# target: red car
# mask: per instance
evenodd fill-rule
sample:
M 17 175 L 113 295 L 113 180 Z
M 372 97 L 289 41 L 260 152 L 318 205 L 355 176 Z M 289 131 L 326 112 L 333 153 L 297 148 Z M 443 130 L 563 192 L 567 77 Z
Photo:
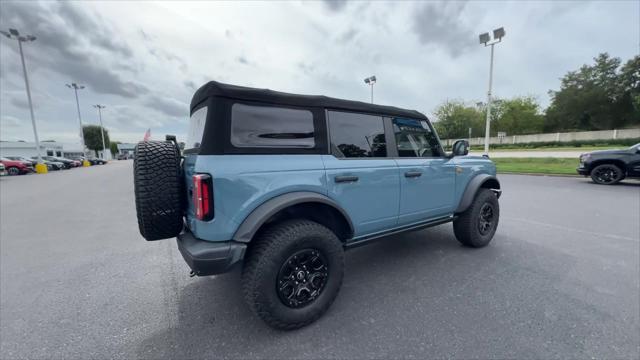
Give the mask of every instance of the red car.
M 1 158 L 0 161 L 5 167 L 8 174 L 11 175 L 17 175 L 30 173 L 34 171 L 33 167 L 22 161 L 18 161 L 10 160 L 5 158 Z

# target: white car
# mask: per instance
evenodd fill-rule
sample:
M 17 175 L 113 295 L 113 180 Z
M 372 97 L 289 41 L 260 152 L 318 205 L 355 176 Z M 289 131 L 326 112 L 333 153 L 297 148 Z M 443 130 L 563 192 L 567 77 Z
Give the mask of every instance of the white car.
M 0 163 L 0 176 L 4 176 L 7 175 L 7 174 L 4 164 Z

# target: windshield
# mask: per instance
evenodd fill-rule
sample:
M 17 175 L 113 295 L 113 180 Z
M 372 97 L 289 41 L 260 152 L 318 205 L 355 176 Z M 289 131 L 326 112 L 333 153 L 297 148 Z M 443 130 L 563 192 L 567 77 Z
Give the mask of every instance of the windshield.
M 189 130 L 187 137 L 187 141 L 185 147 L 187 149 L 195 148 L 199 148 L 201 144 L 204 128 L 206 122 L 207 112 L 207 108 L 206 106 L 199 109 L 193 113 L 190 119 Z

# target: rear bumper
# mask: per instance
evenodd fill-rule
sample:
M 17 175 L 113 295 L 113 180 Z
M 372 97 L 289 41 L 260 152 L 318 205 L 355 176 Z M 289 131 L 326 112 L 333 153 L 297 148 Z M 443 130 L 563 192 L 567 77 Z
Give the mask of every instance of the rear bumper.
M 244 258 L 247 244 L 233 241 L 212 242 L 198 239 L 189 231 L 183 231 L 177 238 L 178 248 L 185 261 L 196 275 L 200 276 L 204 276 L 224 273 L 229 271 Z

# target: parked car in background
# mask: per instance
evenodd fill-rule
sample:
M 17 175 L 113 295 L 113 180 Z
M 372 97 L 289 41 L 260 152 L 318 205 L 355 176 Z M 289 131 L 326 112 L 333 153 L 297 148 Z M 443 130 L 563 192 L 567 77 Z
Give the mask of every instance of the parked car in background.
M 103 159 L 97 158 L 88 159 L 92 165 L 102 165 L 107 164 L 107 161 Z
M 131 157 L 127 154 L 118 154 L 117 156 L 117 160 L 126 160 L 130 158 Z
M 6 158 L 11 160 L 20 161 L 27 163 L 34 167 L 37 163 L 37 160 L 29 159 L 25 157 L 19 156 L 6 156 Z
M 43 163 L 48 167 L 46 168 L 50 171 L 54 171 L 63 170 L 65 167 L 63 163 L 45 160 L 43 160 Z
M 61 163 L 64 165 L 64 169 L 69 169 L 75 167 L 77 167 L 78 162 L 69 159 L 61 158 L 50 156 L 43 156 L 42 159 L 48 161 Z M 36 159 L 36 157 L 32 157 L 32 159 Z
M 0 162 L 5 166 L 6 170 L 9 175 L 16 175 L 27 174 L 33 172 L 34 170 L 32 166 L 27 164 L 26 162 L 20 161 L 11 160 L 7 158 L 0 158 Z
M 4 165 L 5 164 L 0 163 L 0 176 L 6 176 L 7 174 L 6 169 Z
M 576 171 L 583 176 L 590 176 L 594 183 L 605 185 L 611 185 L 619 182 L 627 177 L 634 178 L 640 178 L 640 142 L 627 149 L 594 151 L 589 153 L 582 154 L 580 157 L 580 164 Z
M 78 166 L 82 166 L 84 161 L 86 160 L 90 162 L 90 160 L 84 157 L 80 156 L 75 156 L 77 157 L 72 157 L 69 159 L 76 161 L 78 161 L 80 165 Z M 93 165 L 92 163 L 91 165 Z

